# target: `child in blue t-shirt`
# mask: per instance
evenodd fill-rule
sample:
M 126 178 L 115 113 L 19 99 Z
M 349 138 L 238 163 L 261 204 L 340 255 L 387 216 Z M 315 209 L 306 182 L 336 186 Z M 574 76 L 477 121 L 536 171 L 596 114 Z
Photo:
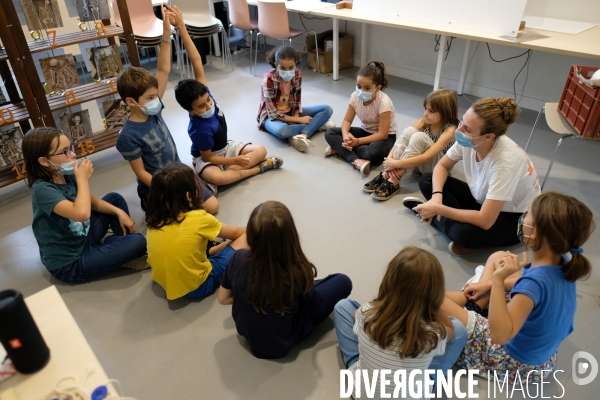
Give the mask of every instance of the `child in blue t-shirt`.
M 90 160 L 84 159 L 79 162 L 76 160 L 73 146 L 67 137 L 59 130 L 52 128 L 36 128 L 29 131 L 24 137 L 22 147 L 28 185 L 32 190 L 33 221 L 32 226 L 33 232 L 38 244 L 42 263 L 55 278 L 68 283 L 81 283 L 90 281 L 119 267 L 126 267 L 136 269 L 144 269 L 148 267 L 146 260 L 146 240 L 144 236 L 136 232 L 134 223 L 129 216 L 127 204 L 122 196 L 117 193 L 110 193 L 100 199 L 91 195 L 88 182 L 93 172 L 93 166 Z M 114 234 L 106 237 L 109 226 Z
M 481 377 L 495 377 L 494 370 L 499 380 L 504 380 L 508 373 L 508 382 L 538 383 L 555 368 L 557 350 L 562 342 L 573 330 L 574 315 L 576 310 L 576 280 L 589 276 L 592 264 L 582 254 L 581 246 L 586 242 L 594 229 L 593 216 L 589 208 L 578 200 L 570 196 L 551 192 L 542 194 L 535 199 L 529 209 L 518 221 L 518 238 L 533 251 L 531 264 L 527 262 L 527 254 L 523 252 L 523 260 L 509 252 L 498 252 L 491 256 L 478 285 L 466 284 L 464 292 L 447 294 L 441 310 L 460 320 L 465 325 L 470 336 L 455 366 L 466 369 L 478 369 Z M 464 308 L 469 300 L 474 301 L 481 306 L 488 302 L 488 320 L 474 311 L 468 311 Z M 510 290 L 510 302 L 506 301 L 505 290 Z M 571 254 L 570 261 L 565 257 L 566 252 Z M 510 281 L 517 278 L 513 287 Z
M 283 160 L 278 157 L 266 157 L 267 152 L 264 146 L 243 142 L 228 140 L 226 120 L 222 110 L 218 107 L 208 86 L 200 55 L 195 47 L 191 38 L 185 28 L 185 24 L 182 19 L 176 18 L 174 24 L 178 29 L 187 51 L 188 57 L 193 67 L 195 79 L 188 79 L 180 81 L 175 88 L 175 96 L 177 101 L 189 114 L 189 120 L 188 133 L 192 142 L 191 153 L 194 158 L 194 165 L 196 173 L 204 179 L 215 194 L 218 186 L 227 185 L 269 170 L 281 167 Z
M 161 8 L 163 12 L 163 33 L 157 67 L 158 71 L 156 77 L 143 68 L 129 67 L 122 71 L 117 80 L 117 88 L 121 97 L 130 108 L 131 114 L 125 123 L 118 137 L 116 147 L 121 154 L 130 164 L 137 178 L 138 184 L 138 194 L 141 200 L 141 205 L 144 212 L 152 176 L 156 171 L 180 160 L 175 143 L 162 116 L 162 110 L 164 106 L 161 101 L 165 91 L 170 71 L 170 45 L 171 25 L 183 20 L 181 12 L 176 6 L 172 7 L 165 4 Z M 203 204 L 206 211 L 212 214 L 217 213 L 219 206 L 219 202 L 209 190 L 203 190 Z

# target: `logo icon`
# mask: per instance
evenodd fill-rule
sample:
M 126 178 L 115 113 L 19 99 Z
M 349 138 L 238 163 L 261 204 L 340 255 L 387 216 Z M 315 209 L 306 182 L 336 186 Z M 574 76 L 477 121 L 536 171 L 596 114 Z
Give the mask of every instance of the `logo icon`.
M 586 385 L 592 382 L 596 377 L 598 373 L 598 363 L 595 357 L 589 353 L 584 351 L 579 351 L 574 354 L 572 360 L 572 368 L 573 380 L 575 384 L 580 385 Z M 588 372 L 589 370 L 589 375 L 586 377 L 582 377 Z

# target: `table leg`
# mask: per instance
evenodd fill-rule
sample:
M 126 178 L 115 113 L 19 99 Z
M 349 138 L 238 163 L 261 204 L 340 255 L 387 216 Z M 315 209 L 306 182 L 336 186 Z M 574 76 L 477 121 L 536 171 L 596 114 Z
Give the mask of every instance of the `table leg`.
M 367 23 L 362 23 L 361 44 L 361 62 L 360 66 L 361 68 L 366 65 L 367 61 Z
M 333 80 L 339 80 L 339 19 L 333 17 Z
M 442 65 L 444 60 L 445 53 L 446 35 L 442 34 L 440 38 L 440 45 L 439 47 L 437 63 L 435 76 L 433 90 L 438 90 L 441 76 Z
M 466 41 L 464 54 L 459 81 L 457 93 L 458 95 L 462 95 L 463 93 L 464 84 L 466 76 L 466 72 L 469 56 L 470 51 L 471 41 L 470 39 L 466 40 Z

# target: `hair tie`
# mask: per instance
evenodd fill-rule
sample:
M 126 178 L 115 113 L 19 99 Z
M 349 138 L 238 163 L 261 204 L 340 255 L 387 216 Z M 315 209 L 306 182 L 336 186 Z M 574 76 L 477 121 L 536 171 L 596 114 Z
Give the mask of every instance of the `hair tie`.
M 581 254 L 583 253 L 583 249 L 581 248 L 572 248 L 571 247 L 570 252 L 572 255 L 577 254 Z
M 374 67 L 377 67 L 375 63 L 372 62 L 367 65 Z

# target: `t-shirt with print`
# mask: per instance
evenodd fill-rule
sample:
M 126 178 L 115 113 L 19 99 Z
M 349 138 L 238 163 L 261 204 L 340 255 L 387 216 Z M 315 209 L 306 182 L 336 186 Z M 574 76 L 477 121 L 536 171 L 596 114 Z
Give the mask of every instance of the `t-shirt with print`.
M 175 162 L 180 162 L 176 146 L 168 128 L 162 117 L 162 109 L 157 115 L 149 116 L 147 120 L 143 122 L 135 122 L 127 119 L 118 136 L 116 147 L 126 161 L 132 161 L 141 157 L 146 171 L 152 175 L 158 170 L 163 168 Z M 145 186 L 138 178 L 137 183 Z
M 227 144 L 227 125 L 224 114 L 218 106 L 207 86 L 208 95 L 213 99 L 215 110 L 214 114 L 209 118 L 204 118 L 189 114 L 188 134 L 192 142 L 191 153 L 192 157 L 200 157 L 200 152 L 210 150 L 213 152 L 223 149 Z
M 504 345 L 505 351 L 512 357 L 522 363 L 530 365 L 539 365 L 548 361 L 556 353 L 561 342 L 573 331 L 574 317 L 576 310 L 576 283 L 567 281 L 562 274 L 562 267 L 558 265 L 539 266 L 534 268 L 529 264 L 523 268 L 522 276 L 517 280 L 511 292 L 511 297 L 519 293 L 526 295 L 534 301 L 534 307 L 516 336 Z
M 379 126 L 380 114 L 386 112 L 391 112 L 389 135 L 395 135 L 398 130 L 393 103 L 387 94 L 379 90 L 378 90 L 374 100 L 370 105 L 365 106 L 361 100 L 359 100 L 355 92 L 351 95 L 349 103 L 354 109 L 358 118 L 360 119 L 362 129 L 372 134 L 379 132 Z
M 58 184 L 40 179 L 36 180 L 32 186 L 32 198 L 33 218 L 32 229 L 38 244 L 41 261 L 49 271 L 52 271 L 70 265 L 81 257 L 87 238 L 90 225 L 90 221 L 80 222 L 71 220 L 54 213 L 54 209 L 59 202 L 66 200 L 74 202 L 77 194 L 77 186 L 75 176 L 65 176 L 66 184 Z
M 147 240 L 148 262 L 152 268 L 152 279 L 163 287 L 166 291 L 167 299 L 172 300 L 182 297 L 199 287 L 205 281 L 212 270 L 212 266 L 206 255 L 206 248 L 209 240 L 214 240 L 220 232 L 222 225 L 215 217 L 203 210 L 195 210 L 185 213 L 183 222 L 165 226 L 159 229 L 148 229 Z
M 380 348 L 378 344 L 372 340 L 370 336 L 365 332 L 364 327 L 365 322 L 364 313 L 372 307 L 371 303 L 365 303 L 356 313 L 356 317 L 353 331 L 358 337 L 359 360 L 347 368 L 354 377 L 356 370 L 367 370 L 371 379 L 374 370 L 392 370 L 392 375 L 387 377 L 393 381 L 393 373 L 397 370 L 405 370 L 407 379 L 412 370 L 423 371 L 428 368 L 434 356 L 444 354 L 446 349 L 446 339 L 439 338 L 437 347 L 428 353 L 423 353 L 414 358 L 400 358 L 399 353 L 402 344 L 399 338 L 394 338 L 390 346 L 384 349 Z M 376 385 L 373 397 L 367 394 L 363 379 L 361 379 L 361 397 L 368 397 L 374 399 L 380 399 L 380 384 Z M 392 384 L 387 386 L 387 393 L 392 393 L 396 385 Z M 353 391 L 353 396 L 356 396 L 356 385 Z M 407 386 L 406 397 L 410 394 Z M 415 384 L 415 392 L 418 392 L 416 382 Z
M 501 212 L 524 213 L 528 209 L 532 202 L 541 192 L 537 173 L 526 152 L 507 136 L 503 135 L 497 138 L 488 155 L 482 161 L 477 161 L 475 149 L 462 146 L 456 142 L 446 154 L 451 159 L 455 161 L 463 160 L 466 181 L 469 186 L 471 193 L 478 203 L 482 204 L 487 199 L 505 201 Z
M 277 105 L 277 109 L 280 113 L 284 114 L 288 113 L 291 109 L 290 104 L 290 97 L 292 81 L 286 81 L 280 78 L 279 83 L 279 87 L 281 91 L 280 101 Z
M 232 314 L 238 333 L 249 341 L 251 350 L 256 357 L 269 359 L 284 357 L 292 347 L 314 329 L 312 322 L 303 320 L 299 311 L 303 301 L 312 300 L 314 289 L 304 296 L 299 285 L 295 285 L 294 303 L 283 316 L 277 313 L 269 306 L 265 307 L 266 314 L 256 312 L 246 295 L 248 291 L 248 278 L 251 266 L 249 258 L 250 250 L 242 249 L 235 252 L 228 262 L 221 284 L 223 288 L 232 290 L 233 296 Z M 284 299 L 289 299 L 289 292 L 284 295 Z

